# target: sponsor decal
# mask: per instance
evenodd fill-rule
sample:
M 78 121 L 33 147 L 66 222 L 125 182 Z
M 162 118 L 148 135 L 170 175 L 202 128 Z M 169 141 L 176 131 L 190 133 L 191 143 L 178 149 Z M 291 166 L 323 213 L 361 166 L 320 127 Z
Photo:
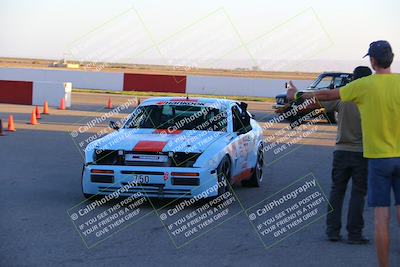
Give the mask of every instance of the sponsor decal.
M 194 106 L 205 106 L 205 103 L 200 102 L 196 101 L 190 101 L 183 99 L 184 100 L 179 100 L 173 101 L 175 100 L 165 101 L 157 102 L 156 105 L 177 105 Z
M 169 179 L 169 174 L 170 173 L 166 172 L 164 174 L 163 180 L 166 181 Z
M 171 128 L 167 128 L 169 129 L 155 129 L 157 130 L 153 131 L 153 134 L 180 134 L 184 131 L 182 130 L 175 129 Z
M 178 98 L 176 99 L 171 99 L 170 101 L 187 102 L 198 102 L 198 99 L 182 99 Z

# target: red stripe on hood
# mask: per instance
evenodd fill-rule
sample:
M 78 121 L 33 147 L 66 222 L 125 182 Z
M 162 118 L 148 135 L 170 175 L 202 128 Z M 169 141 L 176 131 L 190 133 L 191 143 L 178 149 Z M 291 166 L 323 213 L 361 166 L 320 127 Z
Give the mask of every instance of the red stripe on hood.
M 133 148 L 132 150 L 136 152 L 162 152 L 163 148 L 166 146 L 167 142 L 155 141 L 139 141 Z

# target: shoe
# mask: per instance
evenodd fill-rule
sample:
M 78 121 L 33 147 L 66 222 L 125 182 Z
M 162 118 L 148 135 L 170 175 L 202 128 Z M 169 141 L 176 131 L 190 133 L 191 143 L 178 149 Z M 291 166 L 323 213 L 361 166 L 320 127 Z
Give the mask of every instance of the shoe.
M 332 242 L 337 242 L 341 240 L 342 239 L 340 235 L 338 234 L 331 234 L 329 235 L 328 236 L 328 240 Z
M 371 241 L 370 240 L 362 236 L 359 238 L 349 238 L 347 241 L 348 244 L 361 245 L 367 244 Z

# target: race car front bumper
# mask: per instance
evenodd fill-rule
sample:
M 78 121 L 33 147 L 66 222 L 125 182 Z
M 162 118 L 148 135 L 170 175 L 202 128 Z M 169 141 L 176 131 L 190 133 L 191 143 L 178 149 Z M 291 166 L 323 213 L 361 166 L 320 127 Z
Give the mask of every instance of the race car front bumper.
M 218 195 L 218 180 L 216 170 L 212 170 L 205 168 L 201 168 L 159 167 L 99 165 L 85 165 L 83 170 L 82 179 L 82 189 L 84 194 L 99 195 L 107 195 L 116 192 L 121 192 L 120 196 L 129 196 L 136 193 L 141 192 L 148 197 L 169 198 L 191 198 L 200 194 L 210 197 Z

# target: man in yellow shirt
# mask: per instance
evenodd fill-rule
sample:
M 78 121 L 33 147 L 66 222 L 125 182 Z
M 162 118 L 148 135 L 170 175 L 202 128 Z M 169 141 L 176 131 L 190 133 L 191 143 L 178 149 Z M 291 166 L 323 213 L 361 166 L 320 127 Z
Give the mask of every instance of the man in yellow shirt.
M 397 208 L 397 218 L 400 225 L 400 74 L 392 74 L 390 67 L 394 57 L 390 44 L 386 41 L 377 41 L 370 44 L 369 50 L 366 56 L 370 56 L 370 62 L 375 74 L 352 82 L 339 89 L 325 90 L 314 93 L 306 93 L 298 92 L 295 86 L 290 82 L 291 88 L 288 89 L 288 99 L 307 98 L 317 97 L 318 101 L 328 101 L 340 99 L 345 102 L 350 101 L 356 103 L 360 112 L 363 138 L 364 157 L 369 159 L 368 166 L 368 205 L 375 208 L 375 233 L 376 249 L 380 267 L 389 267 L 389 222 L 390 214 L 389 210 L 391 199 L 391 191 L 394 191 L 395 204 Z

